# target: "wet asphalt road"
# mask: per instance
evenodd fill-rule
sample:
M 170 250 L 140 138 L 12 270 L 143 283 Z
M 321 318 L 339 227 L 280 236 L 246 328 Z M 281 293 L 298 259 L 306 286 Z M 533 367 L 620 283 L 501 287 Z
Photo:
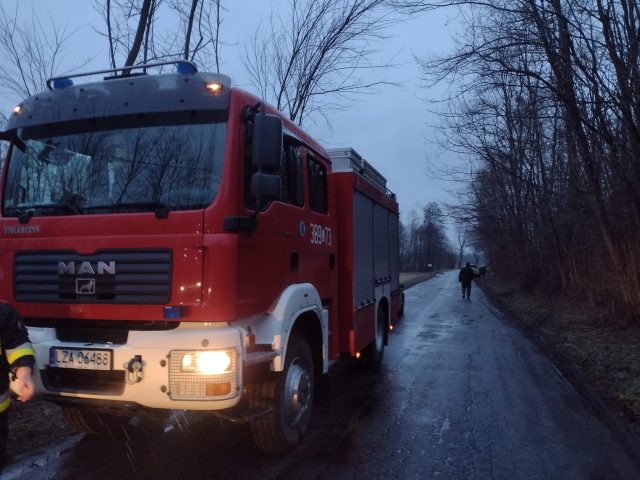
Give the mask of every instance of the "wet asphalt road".
M 287 480 L 312 479 L 639 479 L 640 471 L 606 427 L 591 412 L 587 405 L 534 345 L 506 323 L 489 304 L 480 290 L 474 286 L 471 301 L 462 300 L 456 272 L 447 272 L 406 291 L 405 317 L 393 332 L 381 370 L 373 372 L 347 366 L 335 375 L 336 392 L 332 407 L 317 407 L 309 436 L 295 452 L 281 458 L 256 451 L 245 428 L 232 428 L 207 415 L 177 416 L 168 428 L 153 430 L 132 426 L 109 437 L 77 436 L 36 457 L 24 460 L 6 471 L 2 478 L 35 480 L 53 478 L 104 479 L 109 478 L 272 479 Z

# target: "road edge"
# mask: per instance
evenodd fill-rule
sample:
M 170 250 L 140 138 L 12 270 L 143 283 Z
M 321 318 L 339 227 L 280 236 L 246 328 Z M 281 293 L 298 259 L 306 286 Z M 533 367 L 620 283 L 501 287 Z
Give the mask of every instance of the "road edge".
M 591 409 L 596 417 L 605 424 L 612 434 L 620 443 L 625 452 L 629 455 L 635 464 L 640 468 L 640 425 L 636 425 L 627 418 L 624 412 L 611 403 L 593 384 L 572 360 L 549 344 L 544 337 L 531 329 L 524 326 L 512 318 L 517 317 L 517 312 L 513 312 L 509 307 L 496 296 L 492 295 L 490 291 L 477 284 L 493 308 L 499 312 L 500 316 L 504 321 L 518 330 L 527 338 L 533 342 L 572 386 Z

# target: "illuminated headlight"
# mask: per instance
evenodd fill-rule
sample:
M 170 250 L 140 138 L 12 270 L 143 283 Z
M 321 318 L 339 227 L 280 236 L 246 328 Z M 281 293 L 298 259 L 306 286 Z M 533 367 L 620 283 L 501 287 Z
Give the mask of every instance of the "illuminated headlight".
M 218 400 L 236 397 L 239 393 L 238 353 L 234 348 L 225 350 L 189 351 L 171 351 L 169 357 L 169 396 L 175 400 Z
M 182 371 L 202 374 L 207 375 L 212 375 L 221 374 L 229 371 L 232 364 L 232 355 L 230 351 L 203 351 L 184 354 L 182 358 Z

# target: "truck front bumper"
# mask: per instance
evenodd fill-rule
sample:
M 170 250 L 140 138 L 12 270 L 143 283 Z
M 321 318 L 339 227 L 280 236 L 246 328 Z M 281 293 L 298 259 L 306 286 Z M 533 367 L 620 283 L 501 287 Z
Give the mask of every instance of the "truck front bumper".
M 50 399 L 62 397 L 101 401 L 130 402 L 149 408 L 195 410 L 219 410 L 234 407 L 240 400 L 243 383 L 243 331 L 227 324 L 183 322 L 177 329 L 157 331 L 129 331 L 125 344 L 64 342 L 57 339 L 54 328 L 29 327 L 29 333 L 36 355 L 36 365 L 40 375 L 35 375 L 37 391 Z M 100 353 L 100 358 L 109 358 L 109 368 L 91 362 L 92 353 Z M 76 358 L 69 364 L 62 363 L 70 355 L 87 361 L 80 369 Z

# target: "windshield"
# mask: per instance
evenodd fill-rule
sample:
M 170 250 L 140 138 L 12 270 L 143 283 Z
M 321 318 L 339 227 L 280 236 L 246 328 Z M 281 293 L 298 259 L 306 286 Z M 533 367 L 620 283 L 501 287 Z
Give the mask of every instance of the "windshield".
M 3 199 L 4 216 L 70 215 L 132 211 L 182 210 L 204 208 L 214 200 L 220 185 L 226 130 L 226 123 L 221 122 L 171 125 L 148 125 L 148 119 L 145 125 L 85 131 L 67 126 L 57 134 L 42 136 L 43 128 L 20 132 L 14 142 Z

